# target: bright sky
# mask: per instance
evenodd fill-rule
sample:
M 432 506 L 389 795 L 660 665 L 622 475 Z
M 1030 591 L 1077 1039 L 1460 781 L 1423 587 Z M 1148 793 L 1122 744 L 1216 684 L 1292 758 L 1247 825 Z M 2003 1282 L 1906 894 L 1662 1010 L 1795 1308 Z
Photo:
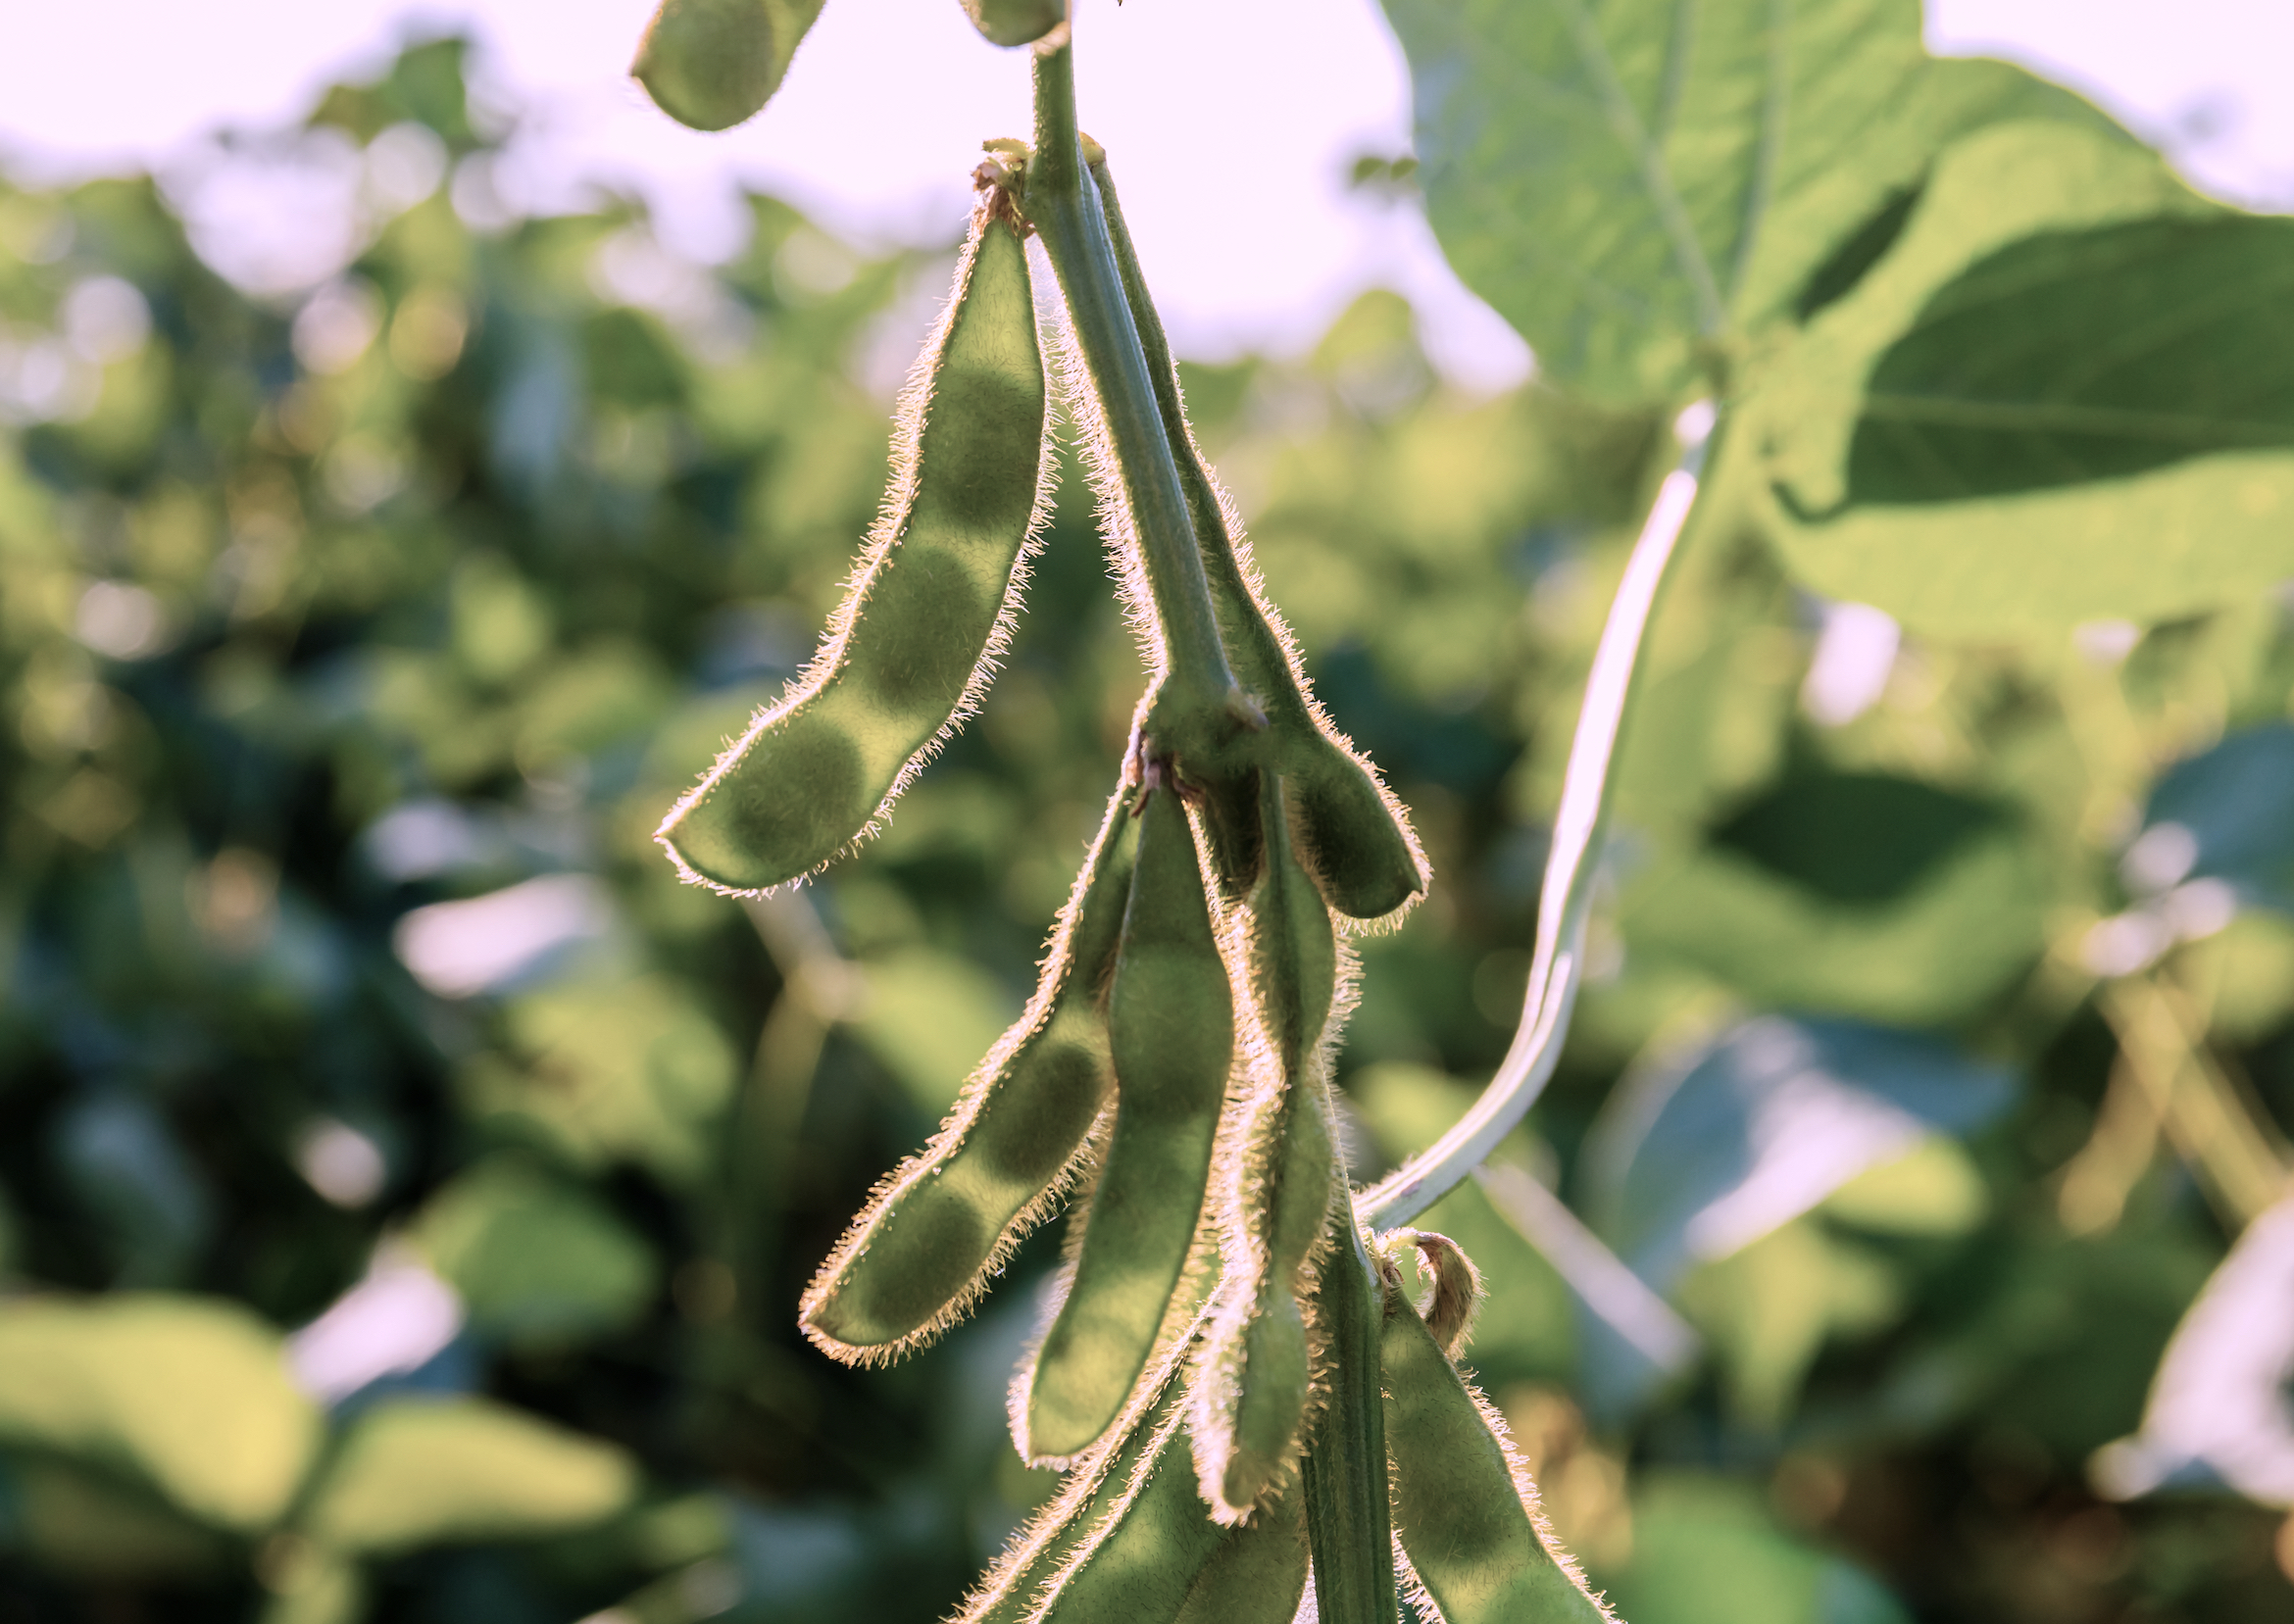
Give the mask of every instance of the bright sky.
M 145 165 L 177 176 L 176 196 L 197 198 L 203 135 L 223 125 L 270 126 L 300 114 L 330 79 L 373 72 L 405 35 L 467 27 L 481 40 L 485 90 L 527 116 L 504 183 L 529 209 L 576 204 L 586 181 L 644 191 L 670 244 L 709 257 L 730 252 L 738 227 L 732 189 L 743 182 L 786 195 L 833 229 L 866 243 L 946 240 L 956 231 L 980 138 L 1026 131 L 1026 57 L 980 42 L 951 0 L 833 0 L 767 113 L 734 132 L 705 136 L 673 125 L 623 75 L 653 0 L 17 0 L 0 59 L 0 162 L 25 174 L 60 177 Z M 1463 382 L 1504 383 L 1526 365 L 1520 341 L 1450 276 L 1417 213 L 1347 192 L 1342 177 L 1356 155 L 1407 149 L 1408 74 L 1374 0 L 1078 0 L 1078 92 L 1086 125 L 1109 146 L 1143 258 L 1182 352 L 1208 357 L 1307 344 L 1362 287 L 1394 285 L 1416 302 L 1434 358 Z M 2280 83 L 2294 59 L 2294 7 L 2283 0 L 2177 0 L 2170 13 L 2153 0 L 1929 0 L 1929 40 L 1939 52 L 2010 56 L 2080 90 L 2170 148 L 2202 186 L 2248 203 L 2294 206 L 2294 103 Z M 233 232 L 253 238 L 296 226 L 291 190 L 231 199 Z

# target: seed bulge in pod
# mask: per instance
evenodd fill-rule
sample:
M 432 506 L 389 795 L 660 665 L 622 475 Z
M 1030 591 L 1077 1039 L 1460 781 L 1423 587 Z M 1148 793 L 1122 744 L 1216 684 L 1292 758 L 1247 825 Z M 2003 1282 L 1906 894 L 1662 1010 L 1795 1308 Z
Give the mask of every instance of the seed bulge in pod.
M 1212 926 L 1203 875 L 1186 811 L 1174 789 L 1152 769 L 1141 815 L 1139 846 L 1109 995 L 1108 1021 L 1116 1083 L 1116 1118 L 1085 1207 L 1067 1296 L 1025 1374 L 1015 1416 L 1023 1455 L 1061 1460 L 1089 1448 L 1115 1420 L 1165 1335 L 1174 1296 L 1197 1250 L 1216 1130 L 1234 1053 L 1232 991 Z
M 1327 1239 L 1338 1179 L 1327 1095 L 1327 1033 L 1337 1002 L 1338 949 L 1329 914 L 1318 890 L 1294 859 L 1282 781 L 1270 774 L 1264 784 L 1261 818 L 1267 861 L 1248 912 L 1248 953 L 1255 1032 L 1246 1088 L 1231 1100 L 1215 1157 L 1213 1178 L 1225 1270 L 1219 1287 L 1219 1305 L 1199 1353 L 1190 1425 L 1203 1495 L 1222 1521 L 1245 1519 L 1291 1478 L 1300 1447 L 1311 1390 L 1311 1355 L 1304 1309 Z
M 1415 1581 L 1445 1624 L 1512 1624 L 1530 1619 L 1552 1624 L 1617 1624 L 1615 1614 L 1589 1591 L 1575 1562 L 1555 1540 L 1539 1506 L 1536 1489 L 1495 1410 L 1461 1375 L 1404 1293 L 1389 1291 L 1380 1344 L 1385 1434 L 1395 1528 Z
M 1010 47 L 1031 43 L 1068 19 L 1068 0 L 964 0 L 964 9 L 981 34 L 996 45 Z
M 801 1326 L 816 1345 L 846 1362 L 879 1363 L 930 1339 L 970 1308 L 1017 1243 L 1062 1196 L 1113 1084 L 1104 995 L 1129 889 L 1137 824 L 1119 790 L 1053 933 L 1034 998 L 968 1082 L 947 1121 L 925 1150 L 894 1170 L 822 1267 L 802 1304 Z
M 664 0 L 644 34 L 631 71 L 661 109 L 689 127 L 720 131 L 747 120 L 762 108 L 777 86 L 801 39 L 821 10 L 822 0 Z
M 993 192 L 975 212 L 949 306 L 903 399 L 892 488 L 821 650 L 786 696 L 765 710 L 666 819 L 657 836 L 686 877 L 727 892 L 751 894 L 807 874 L 873 829 L 930 753 L 977 704 L 1016 615 L 1029 552 L 1047 516 L 1052 465 L 1046 454 L 1046 387 L 1024 248 Z

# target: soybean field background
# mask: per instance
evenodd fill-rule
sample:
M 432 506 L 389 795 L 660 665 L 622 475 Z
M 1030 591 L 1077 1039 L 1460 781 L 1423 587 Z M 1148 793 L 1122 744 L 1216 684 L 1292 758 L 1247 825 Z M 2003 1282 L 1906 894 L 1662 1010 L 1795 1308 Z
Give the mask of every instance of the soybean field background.
M 1030 1239 L 977 1317 L 894 1369 L 840 1368 L 797 1334 L 796 1298 L 878 1175 L 924 1140 L 1022 1001 L 1125 740 L 1144 671 L 1107 585 L 1086 479 L 1070 466 L 1003 676 L 874 843 L 805 888 L 743 905 L 681 884 L 651 839 L 666 808 L 809 656 L 883 490 L 891 388 L 949 256 L 863 257 L 763 196 L 748 249 L 713 270 L 669 255 L 634 206 L 526 221 L 487 213 L 457 42 L 421 45 L 277 140 L 333 143 L 402 186 L 352 270 L 306 299 L 257 300 L 209 270 L 150 180 L 0 192 L 0 1621 L 530 1624 L 939 1619 L 1055 1482 L 1013 1454 L 1004 1393 L 1061 1247 L 1056 1225 Z M 1698 538 L 1664 605 L 1618 786 L 1618 827 L 1579 1013 L 1554 1085 L 1487 1170 L 1421 1220 L 1469 1248 L 1492 1289 L 1468 1357 L 1533 1465 L 1557 1529 L 1631 1624 L 2267 1624 L 2294 1615 L 2294 599 L 2239 588 L 2136 622 L 1895 617 L 1792 585 L 1787 537 L 1752 509 Z M 1398 296 L 1371 293 L 1304 360 L 1183 369 L 1189 405 L 1329 709 L 1406 799 L 1437 880 L 1400 931 L 1363 940 L 1363 1001 L 1340 1062 L 1355 1177 L 1371 1179 L 1445 1131 L 1505 1054 L 1527 977 L 1545 835 L 1595 639 L 1667 443 L 1662 418 L 1531 386 L 1473 401 L 1439 384 Z M 1914 483 L 1880 436 L 1853 453 L 1860 491 Z

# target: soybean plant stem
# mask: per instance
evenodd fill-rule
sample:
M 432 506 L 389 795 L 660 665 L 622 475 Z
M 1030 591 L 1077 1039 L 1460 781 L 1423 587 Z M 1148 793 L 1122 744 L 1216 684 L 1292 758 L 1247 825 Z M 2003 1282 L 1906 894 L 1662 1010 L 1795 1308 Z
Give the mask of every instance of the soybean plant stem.
M 1225 656 L 1172 444 L 1159 412 L 1139 335 L 1132 321 L 1097 191 L 1082 161 L 1074 107 L 1072 47 L 1064 43 L 1034 58 L 1036 142 L 1026 176 L 1025 212 L 1049 252 L 1104 419 L 1169 664 L 1156 714 L 1190 731 L 1190 742 L 1215 752 L 1246 712 Z
M 1612 767 L 1634 691 L 1640 652 L 1681 535 L 1698 498 L 1714 412 L 1708 403 L 1684 411 L 1676 426 L 1680 460 L 1659 488 L 1610 610 L 1597 649 L 1571 750 L 1540 896 L 1536 943 L 1522 1016 L 1501 1066 L 1475 1105 L 1439 1142 L 1356 1198 L 1363 1219 L 1375 1231 L 1410 1221 L 1466 1178 L 1521 1121 L 1555 1069 L 1580 983 L 1587 920 L 1606 829 Z
M 1399 1611 L 1390 1519 L 1379 1350 L 1385 1290 L 1349 1212 L 1336 1250 L 1323 1268 L 1316 1311 L 1328 1339 L 1330 1401 L 1319 1417 L 1301 1464 L 1319 1617 L 1322 1624 L 1395 1624 Z

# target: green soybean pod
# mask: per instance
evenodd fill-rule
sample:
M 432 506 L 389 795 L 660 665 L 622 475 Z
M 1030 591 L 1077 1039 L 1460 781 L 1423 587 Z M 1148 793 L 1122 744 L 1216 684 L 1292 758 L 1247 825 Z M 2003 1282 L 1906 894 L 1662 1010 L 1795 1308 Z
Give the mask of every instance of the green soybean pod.
M 1138 851 L 1108 998 L 1109 1034 L 1116 1083 L 1115 1119 L 1093 1182 L 1064 1300 L 1014 1395 L 1014 1435 L 1023 1456 L 1048 1462 L 1074 1457 L 1107 1432 L 1158 1348 L 1169 1344 L 1171 1319 L 1192 1308 L 1177 1300 L 1212 1227 L 1201 1220 L 1216 1132 L 1234 1055 L 1233 994 L 1212 923 L 1203 872 L 1185 807 L 1152 764 L 1142 807 Z
M 965 11 L 980 33 L 995 45 L 1011 47 L 1031 43 L 1068 20 L 1068 0 L 963 0 Z
M 1293 783 L 1302 857 L 1331 908 L 1354 919 L 1395 918 L 1430 884 L 1430 872 L 1400 803 L 1311 694 L 1292 637 L 1263 589 L 1234 505 L 1211 473 L 1185 416 L 1175 366 L 1123 221 L 1116 191 L 1102 157 L 1091 167 L 1168 438 L 1174 453 L 1227 654 L 1237 679 L 1263 707 L 1274 738 L 1274 766 Z
M 1548 1624 L 1616 1624 L 1615 1614 L 1589 1590 L 1575 1562 L 1559 1544 L 1539 1506 L 1537 1492 L 1498 1414 L 1458 1370 L 1404 1293 L 1389 1291 L 1380 1346 L 1384 1420 L 1394 1522 L 1423 1611 L 1450 1624 L 1512 1624 L 1530 1618 Z
M 821 1268 L 802 1301 L 800 1325 L 815 1345 L 847 1363 L 879 1364 L 929 1340 L 969 1310 L 1018 1243 L 1065 1193 L 1113 1082 L 1104 994 L 1126 903 L 1136 843 L 1136 823 L 1119 790 L 1053 931 L 1035 993 L 1027 1008 L 982 1060 L 931 1143 L 888 1176 Z
M 1283 783 L 1268 773 L 1261 807 L 1267 864 L 1246 915 L 1252 1012 L 1247 1087 L 1230 1104 L 1215 1156 L 1213 1181 L 1225 1272 L 1219 1287 L 1219 1307 L 1199 1351 L 1190 1427 L 1202 1494 L 1221 1521 L 1242 1521 L 1292 1479 L 1308 1412 L 1313 1362 L 1306 1309 L 1328 1239 L 1337 1175 L 1327 1089 L 1328 1046 L 1340 1009 L 1340 948 L 1324 902 L 1293 854 Z
M 821 11 L 823 0 L 663 0 L 643 36 L 631 72 L 662 111 L 691 127 L 715 132 L 737 124 L 761 110 L 778 85 L 799 44 Z
M 955 1624 L 1022 1624 L 1035 1615 L 1058 1579 L 1067 1572 L 1076 1553 L 1102 1530 L 1138 1487 L 1140 1471 L 1164 1445 L 1163 1426 L 1179 1399 L 1167 1373 L 1165 1383 L 1134 1405 L 1126 1421 L 1071 1472 L 1056 1496 L 1015 1535 L 1000 1557 L 971 1594 Z
M 1028 1624 L 1104 1624 L 1135 1620 L 1176 1624 L 1285 1624 L 1295 1615 L 1309 1564 L 1301 1494 L 1291 1494 L 1247 1528 L 1225 1528 L 1209 1520 L 1196 1492 L 1185 1441 L 1181 1396 L 1174 1382 L 1142 1430 L 1150 1444 L 1106 1502 L 1084 1537 L 1067 1550 L 1027 1618 Z
M 673 809 L 656 836 L 687 878 L 733 894 L 751 894 L 809 873 L 874 829 L 901 789 L 984 692 L 1017 613 L 1029 553 L 1047 517 L 1053 466 L 1047 451 L 1046 386 L 1024 250 L 1001 190 L 992 188 L 975 212 L 948 306 L 903 397 L 892 486 L 823 645 L 785 697 L 761 712 L 695 788 Z

